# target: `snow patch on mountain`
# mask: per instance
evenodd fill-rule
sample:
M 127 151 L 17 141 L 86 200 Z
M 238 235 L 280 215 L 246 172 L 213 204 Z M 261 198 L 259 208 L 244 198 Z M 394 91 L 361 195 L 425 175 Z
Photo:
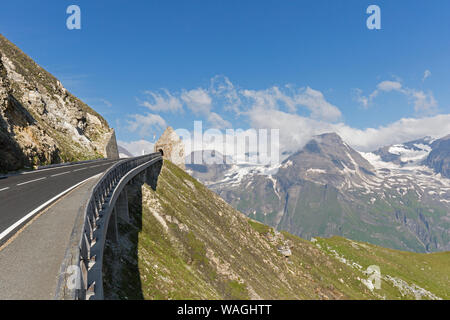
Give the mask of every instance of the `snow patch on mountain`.
M 400 153 L 408 160 L 407 164 L 401 165 L 391 162 L 382 161 L 380 156 L 373 153 L 368 153 L 360 152 L 360 154 L 370 162 L 376 169 L 376 175 L 384 181 L 381 184 L 382 187 L 395 190 L 399 196 L 404 196 L 410 191 L 415 191 L 420 200 L 424 196 L 429 196 L 438 201 L 447 203 L 446 199 L 450 199 L 450 193 L 448 189 L 450 185 L 450 179 L 443 178 L 440 173 L 436 174 L 431 168 L 420 164 L 422 160 L 426 157 L 431 149 L 427 146 L 420 146 L 422 151 L 412 151 L 404 148 L 397 145 L 392 151 Z M 395 198 L 395 195 L 390 196 Z
M 421 144 L 412 144 L 413 148 L 409 148 L 402 144 L 398 144 L 390 147 L 388 150 L 389 153 L 400 156 L 400 161 L 407 163 L 411 163 L 412 162 L 416 163 L 425 159 L 431 151 L 431 147 L 427 145 Z
M 307 175 L 308 173 L 319 174 L 325 174 L 326 172 L 326 170 L 314 168 L 310 168 L 306 171 Z
M 224 174 L 224 178 L 221 180 L 216 182 L 206 183 L 206 185 L 210 187 L 215 185 L 219 185 L 234 186 L 239 185 L 246 177 L 254 175 L 264 175 L 270 177 L 277 172 L 280 167 L 280 165 L 267 166 L 251 164 L 247 163 L 233 164 L 230 169 Z

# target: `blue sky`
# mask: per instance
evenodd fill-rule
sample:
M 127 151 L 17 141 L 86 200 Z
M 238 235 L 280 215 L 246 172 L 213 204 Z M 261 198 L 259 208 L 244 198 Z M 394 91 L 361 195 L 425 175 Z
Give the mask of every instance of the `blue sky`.
M 372 1 L 355 0 L 335 1 L 308 0 L 304 1 L 217 1 L 198 0 L 182 1 L 65 1 L 61 0 L 45 1 L 16 0 L 3 3 L 0 12 L 0 32 L 63 82 L 64 86 L 104 116 L 115 129 L 119 140 L 129 143 L 143 139 L 151 141 L 168 125 L 178 128 L 192 129 L 194 120 L 203 120 L 206 127 L 226 128 L 279 127 L 286 148 L 296 149 L 313 134 L 333 130 L 339 133 L 352 145 L 362 150 L 423 135 L 443 135 L 449 132 L 450 114 L 450 2 L 446 0 L 424 1 L 420 0 Z M 82 30 L 66 29 L 66 8 L 73 3 L 81 7 Z M 369 30 L 366 26 L 366 7 L 376 3 L 381 9 L 381 30 Z

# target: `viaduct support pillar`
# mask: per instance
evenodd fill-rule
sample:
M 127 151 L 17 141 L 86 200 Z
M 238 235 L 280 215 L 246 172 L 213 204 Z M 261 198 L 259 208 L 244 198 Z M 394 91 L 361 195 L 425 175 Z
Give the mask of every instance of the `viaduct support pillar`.
M 114 207 L 110 217 L 110 220 L 108 224 L 108 230 L 107 235 L 113 242 L 118 243 L 119 238 L 118 233 L 117 215 L 117 211 L 116 207 Z
M 116 211 L 118 216 L 126 222 L 130 222 L 129 212 L 128 201 L 127 188 L 125 187 L 120 194 L 116 203 L 115 208 Z

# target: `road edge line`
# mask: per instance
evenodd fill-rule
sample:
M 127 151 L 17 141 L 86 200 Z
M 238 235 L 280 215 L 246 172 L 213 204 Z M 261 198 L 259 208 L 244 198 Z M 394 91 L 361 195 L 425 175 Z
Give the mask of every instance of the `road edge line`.
M 98 175 L 94 175 L 76 184 L 57 195 L 44 203 L 23 217 L 16 222 L 1 233 L 0 234 L 0 245 L 8 240 L 8 236 L 12 236 L 11 233 L 19 228 L 32 218 L 35 215 L 48 206 L 74 189 L 91 179 L 92 179 Z

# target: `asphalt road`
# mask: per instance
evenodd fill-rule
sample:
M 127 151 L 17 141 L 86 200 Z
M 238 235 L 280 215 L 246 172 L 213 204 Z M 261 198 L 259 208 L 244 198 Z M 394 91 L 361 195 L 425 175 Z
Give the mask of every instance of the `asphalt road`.
M 98 161 L 53 168 L 44 169 L 6 177 L 0 177 L 0 237 L 9 228 L 43 204 L 73 186 L 91 177 L 103 172 L 120 160 L 102 160 Z M 12 236 L 9 233 L 7 237 Z

